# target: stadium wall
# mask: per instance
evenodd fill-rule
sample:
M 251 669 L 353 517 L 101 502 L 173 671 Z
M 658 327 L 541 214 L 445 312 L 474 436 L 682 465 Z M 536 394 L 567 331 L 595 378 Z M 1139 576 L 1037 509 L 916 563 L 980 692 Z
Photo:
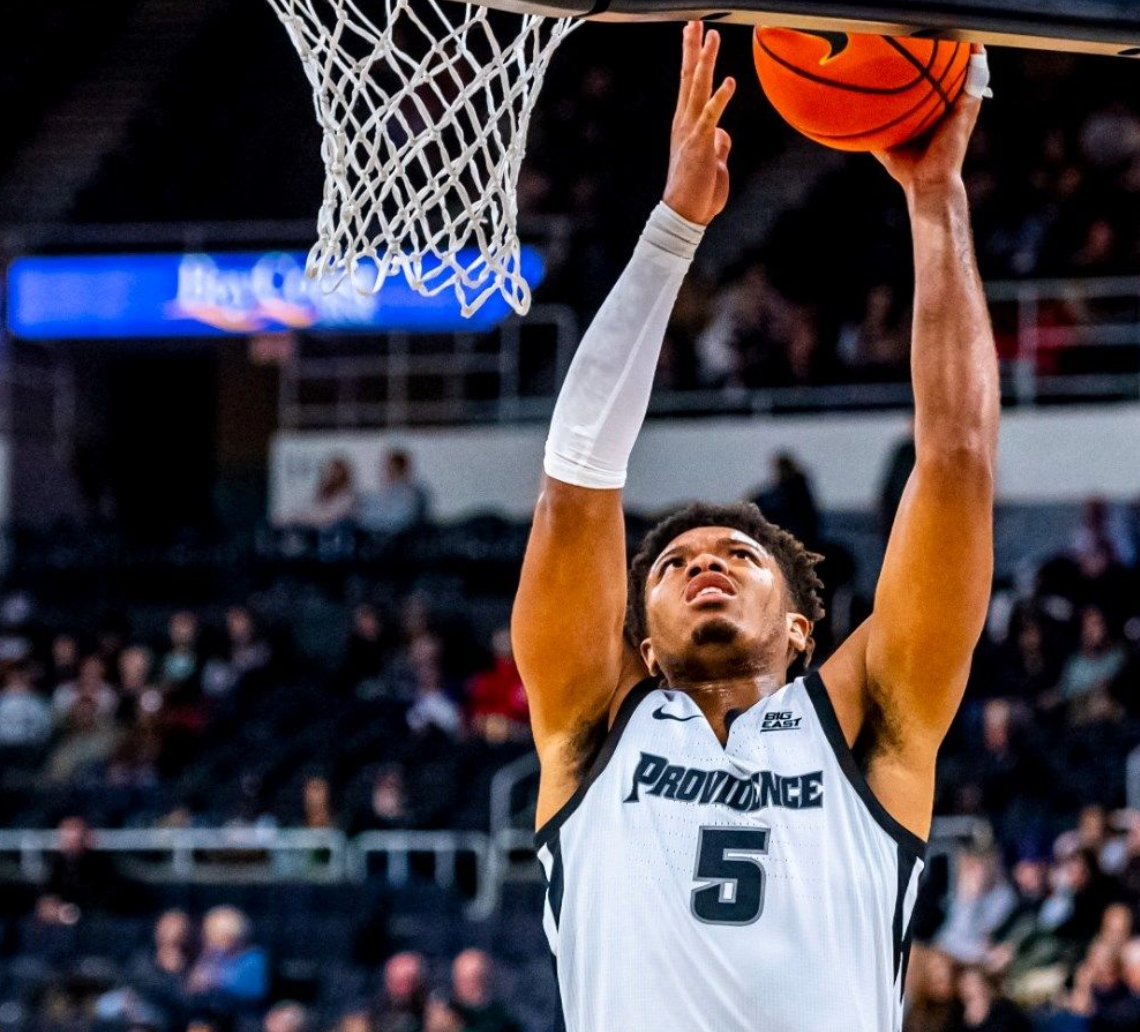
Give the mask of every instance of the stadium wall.
M 653 513 L 696 498 L 717 501 L 735 499 L 753 492 L 767 477 L 772 457 L 785 450 L 794 454 L 809 471 L 824 509 L 857 512 L 872 511 L 890 454 L 908 432 L 909 418 L 904 412 L 887 414 L 651 421 L 645 428 L 633 457 L 626 498 L 630 510 Z M 384 451 L 395 446 L 411 452 L 419 476 L 432 492 L 436 517 L 447 520 L 485 511 L 524 518 L 531 510 L 537 493 L 545 425 L 404 431 L 320 431 L 279 433 L 272 443 L 270 469 L 270 519 L 279 523 L 310 507 L 321 468 L 333 456 L 345 456 L 355 468 L 358 490 L 373 490 L 378 486 Z M 1007 412 L 1003 420 L 998 489 L 1003 504 L 1074 503 L 1095 494 L 1125 502 L 1140 496 L 1140 404 Z

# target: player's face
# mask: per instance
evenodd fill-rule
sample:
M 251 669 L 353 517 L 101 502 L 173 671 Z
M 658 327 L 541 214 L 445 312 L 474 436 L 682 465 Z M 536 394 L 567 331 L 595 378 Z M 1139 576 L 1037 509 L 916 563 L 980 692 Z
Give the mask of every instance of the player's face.
M 660 554 L 650 570 L 646 586 L 649 641 L 643 649 L 647 662 L 672 680 L 727 677 L 746 674 L 767 663 L 785 661 L 794 636 L 807 628 L 805 619 L 788 613 L 786 585 L 775 559 L 761 544 L 739 531 L 724 526 L 692 529 L 673 540 Z

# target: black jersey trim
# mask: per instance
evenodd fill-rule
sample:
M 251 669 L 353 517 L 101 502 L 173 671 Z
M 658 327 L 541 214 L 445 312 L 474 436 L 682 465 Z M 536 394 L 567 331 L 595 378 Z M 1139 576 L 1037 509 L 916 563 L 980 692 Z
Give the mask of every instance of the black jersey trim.
M 659 686 L 656 678 L 647 678 L 634 686 L 623 700 L 613 723 L 596 758 L 590 766 L 588 773 L 569 800 L 535 834 L 536 849 L 548 844 L 582 802 L 593 783 L 601 776 L 616 750 L 624 731 L 641 702 Z
M 906 898 L 914 871 L 919 859 L 901 846 L 897 846 L 897 871 L 898 875 L 896 904 L 892 923 L 895 953 L 894 962 L 894 975 L 899 987 L 900 1001 L 904 995 L 913 928 L 914 909 L 904 925 L 904 915 Z
M 823 730 L 846 777 L 877 823 L 902 848 L 919 858 L 925 856 L 926 842 L 900 824 L 886 809 L 874 794 L 846 740 L 832 702 L 819 672 L 812 672 L 804 679 L 805 686 Z
M 557 955 L 552 954 L 552 964 L 555 987 L 555 1009 L 554 1032 L 566 1032 L 566 1024 L 565 1011 L 561 991 L 558 973 Z
M 552 863 L 547 895 L 555 927 L 559 929 L 564 893 L 564 872 L 560 839 L 557 835 L 548 840 L 547 844 L 551 854 Z

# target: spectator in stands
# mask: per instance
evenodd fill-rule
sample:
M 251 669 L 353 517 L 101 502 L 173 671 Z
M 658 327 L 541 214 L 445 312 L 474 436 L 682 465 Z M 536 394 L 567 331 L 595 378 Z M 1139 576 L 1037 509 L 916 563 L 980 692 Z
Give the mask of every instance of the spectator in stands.
M 410 826 L 411 822 L 407 801 L 403 771 L 398 764 L 390 764 L 378 769 L 371 780 L 366 800 L 357 810 L 348 829 L 353 836 L 365 831 L 402 829 Z
M 149 648 L 139 645 L 133 645 L 121 650 L 118 663 L 118 682 L 121 699 L 120 706 L 120 716 L 126 723 L 133 723 L 142 715 L 155 715 L 162 709 L 164 700 L 161 690 L 153 683 L 152 676 L 154 660 Z
M 911 331 L 909 306 L 889 283 L 874 286 L 868 294 L 861 321 L 848 324 L 841 329 L 837 346 L 838 355 L 844 364 L 862 378 L 869 374 L 874 378 L 884 377 L 893 379 L 905 374 L 909 353 Z
M 1071 988 L 1066 992 L 1061 994 L 1056 1006 L 1051 1012 L 1044 1014 L 1042 1020 L 1039 1024 L 1043 1032 L 1090 1032 L 1092 1019 L 1096 1007 L 1093 983 L 1093 968 L 1085 962 L 1078 965 L 1074 971 Z
M 376 1032 L 371 1014 L 365 1007 L 345 1011 L 340 1017 L 332 1032 Z
M 1116 943 L 1095 939 L 1089 946 L 1084 963 L 1089 968 L 1092 988 L 1094 1027 L 1099 1026 L 1104 1018 L 1128 1002 L 1129 992 L 1122 979 L 1121 950 Z
M 262 637 L 252 614 L 246 606 L 230 607 L 226 614 L 227 644 L 226 654 L 207 663 L 203 672 L 203 685 L 207 694 L 216 698 L 224 698 L 240 688 L 250 686 L 269 665 L 272 659 L 272 651 L 267 641 Z
M 905 1032 L 954 1032 L 959 1026 L 961 1008 L 956 985 L 956 967 L 954 961 L 942 951 L 916 944 L 912 952 L 906 983 L 906 1014 L 904 1024 Z
M 49 740 L 52 728 L 52 718 L 51 707 L 35 690 L 28 667 L 22 663 L 16 663 L 9 667 L 4 677 L 4 684 L 0 692 L 0 747 L 5 762 L 13 762 L 13 750 L 19 750 L 32 756 Z
M 990 698 L 983 703 L 980 741 L 969 740 L 958 759 L 962 767 L 960 792 L 960 803 L 967 812 L 983 812 L 997 822 L 999 834 L 1007 837 L 1011 832 L 1007 825 L 1017 823 L 1006 819 L 1011 814 L 1016 817 L 1024 796 L 1031 795 L 1040 776 L 1032 739 L 1026 725 L 1027 711 L 1004 698 Z
M 112 718 L 118 709 L 119 698 L 114 688 L 106 682 L 104 663 L 101 657 L 93 654 L 85 657 L 80 664 L 78 674 L 75 680 L 60 685 L 54 690 L 52 703 L 56 721 L 60 725 L 64 725 L 78 704 L 83 701 L 89 704 L 100 718 Z
M 226 1014 L 247 1013 L 265 1000 L 269 990 L 269 969 L 266 955 L 261 948 L 251 943 L 251 928 L 247 916 L 235 907 L 219 906 L 207 912 L 202 923 L 202 951 L 188 974 L 187 987 L 192 1005 L 208 1006 Z
M 272 1006 L 266 1014 L 263 1023 L 263 1032 L 307 1032 L 309 1025 L 309 1017 L 305 1008 L 296 1002 L 290 1001 L 283 1001 Z
M 1030 853 L 1017 861 L 1013 869 L 1013 879 L 1018 899 L 1011 912 L 994 930 L 992 937 L 994 944 L 987 952 L 984 965 L 989 973 L 1003 976 L 1015 999 L 1042 1002 L 1056 991 L 1057 985 L 1047 976 L 1043 981 L 1040 973 L 1064 962 L 1068 956 L 1066 945 L 1044 921 L 1042 911 L 1049 892 L 1049 861 L 1044 857 Z
M 58 826 L 58 851 L 52 855 L 42 894 L 36 904 L 36 918 L 44 924 L 75 924 L 86 914 L 102 912 L 120 912 L 128 908 L 130 887 L 120 875 L 106 854 L 91 850 L 91 832 L 85 820 L 74 815 L 63 819 Z
M 402 952 L 391 957 L 385 965 L 383 975 L 384 999 L 375 1024 L 375 1032 L 422 1032 L 427 998 L 426 965 L 423 957 L 417 952 Z
M 195 1012 L 186 1024 L 185 1032 L 235 1032 L 236 1023 L 232 1017 L 212 1010 L 207 1009 Z
M 52 640 L 50 655 L 45 675 L 46 684 L 59 685 L 74 680 L 78 673 L 80 654 L 79 646 L 76 638 L 70 634 L 56 634 Z
M 970 849 L 962 852 L 959 858 L 954 889 L 945 922 L 937 936 L 936 945 L 950 956 L 961 963 L 976 964 L 983 962 L 992 946 L 992 935 L 1012 913 L 1017 903 L 1016 893 L 1005 879 L 996 851 L 992 849 Z
M 991 977 L 980 966 L 968 966 L 959 973 L 957 981 L 958 995 L 962 1005 L 962 1015 L 955 1032 L 1031 1032 L 1032 1026 L 1026 1014 L 1013 1003 L 1000 995 Z
M 1096 605 L 1087 605 L 1080 612 L 1080 650 L 1070 657 L 1063 669 L 1059 684 L 1060 693 L 1065 702 L 1071 703 L 1075 716 L 1088 712 L 1091 696 L 1106 696 L 1113 681 L 1123 670 L 1127 661 L 1127 652 L 1123 645 L 1111 636 L 1104 612 Z
M 1104 1032 L 1134 1032 L 1140 1028 L 1140 938 L 1132 938 L 1120 947 L 1121 976 L 1124 992 L 1119 999 L 1112 1004 L 1100 1007 L 1098 1017 Z
M 820 517 L 810 478 L 793 455 L 786 452 L 773 456 L 771 479 L 752 499 L 760 508 L 767 519 L 791 533 L 810 548 L 817 548 L 820 542 Z
M 1060 677 L 1064 654 L 1056 637 L 1045 634 L 1044 619 L 1034 606 L 1022 605 L 1016 607 L 1010 620 L 1008 635 L 993 658 L 990 668 L 982 679 L 982 690 L 1022 700 L 1031 705 L 1050 695 L 1055 688 Z
M 389 661 L 394 644 L 393 637 L 377 606 L 363 602 L 354 609 L 352 625 L 347 638 L 337 683 L 343 690 L 355 692 L 358 687 L 366 682 L 377 682 Z
M 1140 814 L 1134 811 L 1129 811 L 1128 829 L 1124 842 L 1124 857 L 1119 875 L 1122 888 L 1130 899 L 1140 899 Z
M 352 466 L 345 457 L 335 456 L 328 460 L 321 473 L 312 503 L 308 509 L 295 515 L 291 522 L 318 530 L 329 530 L 351 524 L 357 517 L 358 500 Z
M 492 666 L 473 677 L 468 683 L 466 704 L 467 718 L 473 731 L 488 742 L 525 741 L 529 736 L 529 710 L 524 686 L 513 656 L 510 627 L 504 626 L 495 630 L 492 639 L 494 657 Z
M 390 537 L 421 526 L 429 520 L 430 501 L 427 487 L 416 478 L 410 453 L 401 449 L 392 449 L 385 455 L 379 491 L 366 493 L 361 498 L 359 510 L 359 524 L 364 531 Z
M 1135 543 L 1129 534 L 1127 524 L 1121 513 L 1104 498 L 1091 498 L 1086 501 L 1083 507 L 1078 528 L 1074 534 L 1072 544 L 1073 550 L 1079 560 L 1106 548 L 1113 561 L 1132 566 L 1136 561 Z
M 33 648 L 31 627 L 34 617 L 34 601 L 27 592 L 17 591 L 10 594 L 0 602 L 0 662 L 7 663 L 26 661 L 30 656 Z
M 196 957 L 197 944 L 194 923 L 185 911 L 175 909 L 164 912 L 155 923 L 152 949 L 136 957 L 129 969 L 130 982 L 140 995 L 161 1006 L 180 1010 L 183 1005 L 183 984 Z
M 1117 902 L 1111 904 L 1105 909 L 1100 930 L 1096 938 L 1114 945 L 1119 949 L 1123 949 L 1126 943 L 1133 937 L 1134 915 L 1132 905 L 1124 902 Z
M 1113 833 L 1105 807 L 1099 803 L 1085 806 L 1079 811 L 1076 827 L 1058 837 L 1055 844 L 1055 853 L 1059 856 L 1067 856 L 1079 849 L 1090 849 L 1096 856 L 1101 870 L 1110 875 L 1115 875 L 1121 872 L 1127 859 L 1127 848 L 1125 840 Z
M 116 1023 L 146 1021 L 151 1027 L 170 1032 L 182 1029 L 186 1021 L 186 1003 L 184 993 L 184 981 L 193 957 L 194 927 L 187 914 L 179 909 L 162 913 L 155 925 L 153 946 L 135 956 L 127 966 L 124 984 L 100 997 L 96 1006 L 96 1013 L 102 1020 Z
M 83 694 L 74 700 L 62 722 L 61 736 L 46 763 L 46 775 L 49 781 L 58 784 L 70 782 L 81 774 L 92 774 L 113 755 L 122 737 L 122 732 L 115 724 L 110 713 L 102 710 L 96 697 Z
M 200 674 L 201 658 L 198 639 L 199 633 L 198 619 L 193 612 L 182 610 L 171 615 L 168 626 L 169 646 L 163 657 L 161 667 L 161 679 L 168 687 L 185 686 L 196 682 Z
M 303 819 L 304 827 L 310 829 L 332 829 L 338 827 L 339 823 L 332 804 L 332 791 L 328 778 L 322 775 L 313 774 L 306 778 L 303 787 Z
M 484 950 L 469 948 L 457 955 L 452 964 L 452 999 L 463 1019 L 463 1032 L 521 1032 L 521 1026 L 494 993 L 494 969 L 491 957 Z
M 1105 909 L 1114 901 L 1116 890 L 1100 870 L 1095 852 L 1087 849 L 1078 849 L 1068 856 L 1061 858 L 1054 871 L 1052 891 L 1043 908 L 1043 916 L 1057 936 L 1079 946 L 1090 942 L 1101 926 Z
M 463 1009 L 450 997 L 445 994 L 433 993 L 425 1006 L 423 1032 L 468 1032 L 469 1027 L 465 1022 Z
M 408 650 L 408 660 L 414 694 L 413 702 L 407 713 L 407 724 L 418 735 L 439 734 L 451 739 L 457 737 L 462 729 L 462 713 L 447 691 L 444 679 L 441 657 L 442 646 L 440 640 L 433 635 L 425 635 L 412 642 Z

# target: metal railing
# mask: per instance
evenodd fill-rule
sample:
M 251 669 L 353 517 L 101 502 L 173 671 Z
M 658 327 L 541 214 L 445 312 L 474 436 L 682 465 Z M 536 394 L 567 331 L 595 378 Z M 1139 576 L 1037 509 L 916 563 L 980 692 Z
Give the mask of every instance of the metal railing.
M 434 831 L 369 831 L 351 839 L 339 830 L 261 827 L 237 827 L 210 829 L 161 829 L 93 830 L 88 847 L 94 852 L 116 855 L 129 875 L 150 882 L 271 882 L 291 879 L 325 882 L 362 882 L 373 876 L 379 863 L 385 881 L 396 889 L 407 885 L 414 871 L 446 890 L 456 889 L 465 876 L 470 875 L 469 917 L 479 920 L 490 915 L 497 904 L 490 837 L 480 832 Z M 55 830 L 0 830 L 0 865 L 13 866 L 24 880 L 41 883 L 48 874 L 48 855 L 61 850 L 61 835 Z M 469 873 L 460 869 L 469 860 Z
M 438 351 L 425 351 L 422 338 L 399 333 L 377 339 L 374 355 L 298 357 L 281 370 L 280 425 L 290 429 L 359 428 L 466 422 L 516 422 L 548 418 L 557 391 L 580 337 L 575 314 L 565 306 L 539 305 L 524 319 L 512 318 L 487 337 L 464 334 L 441 338 Z M 995 282 L 986 286 L 1003 354 L 1003 394 L 1007 402 L 1025 406 L 1058 399 L 1134 399 L 1140 397 L 1140 362 L 1093 361 L 1093 371 L 1054 368 L 1078 353 L 1101 358 L 1140 351 L 1140 277 Z M 910 407 L 911 387 L 902 375 L 898 382 L 813 385 L 765 389 L 729 388 L 655 392 L 652 409 L 658 415 L 759 414 Z M 534 383 L 527 380 L 538 366 L 546 370 Z M 469 390 L 471 382 L 481 377 L 482 392 Z M 426 391 L 418 386 L 434 380 L 434 388 Z
M 432 880 L 443 889 L 455 889 L 460 875 L 459 866 L 465 856 L 473 861 L 474 894 L 467 905 L 468 916 L 475 921 L 491 916 L 499 902 L 491 872 L 493 865 L 491 840 L 487 835 L 476 832 L 423 832 L 385 831 L 363 833 L 354 839 L 349 846 L 349 874 L 354 881 L 363 881 L 371 875 L 370 859 L 379 856 L 384 858 L 386 882 L 394 888 L 404 887 L 410 879 L 412 858 L 431 857 Z
M 300 870 L 295 862 L 298 855 L 305 857 L 304 877 L 314 880 L 343 880 L 349 872 L 349 842 L 342 832 L 325 829 L 281 829 L 269 827 L 238 827 L 210 829 L 154 829 L 98 830 L 91 832 L 90 849 L 117 855 L 128 863 L 134 875 L 154 881 L 184 880 L 275 880 Z M 51 830 L 0 830 L 0 859 L 16 857 L 23 877 L 36 882 L 47 876 L 46 854 L 60 851 L 60 834 Z
M 1140 277 L 1101 278 L 997 282 L 987 285 L 987 293 L 1000 335 L 1003 324 L 1013 330 L 1014 354 L 1006 360 L 1007 395 L 1022 405 L 1033 405 L 1040 399 L 1061 394 L 1074 397 L 1123 394 L 1135 397 L 1140 393 L 1140 364 L 1136 372 L 1066 373 L 1049 370 L 1050 361 L 1076 351 L 1107 353 L 1124 349 L 1140 350 Z M 1011 307 L 1011 319 L 1002 319 L 1004 307 Z
M 530 417 L 536 400 L 543 411 L 567 369 L 580 335 L 574 310 L 561 305 L 536 305 L 525 319 L 511 318 L 484 336 L 464 333 L 427 338 L 404 332 L 376 336 L 371 354 L 299 356 L 282 366 L 279 387 L 279 424 L 283 429 L 381 427 L 478 421 L 512 422 Z M 537 387 L 525 383 L 531 365 L 543 370 Z M 441 346 L 429 348 L 432 338 Z
M 444 890 L 464 890 L 468 918 L 481 921 L 496 912 L 506 882 L 539 880 L 542 873 L 534 858 L 533 805 L 517 805 L 520 798 L 531 800 L 530 790 L 520 795 L 520 789 L 538 776 L 538 760 L 532 754 L 499 770 L 492 783 L 492 834 L 454 831 L 370 831 L 351 839 L 338 830 L 246 827 L 201 829 L 98 830 L 91 832 L 88 849 L 117 856 L 126 874 L 150 882 L 222 882 L 267 883 L 286 880 L 359 883 L 379 875 L 396 890 L 407 885 L 413 877 L 428 878 Z M 56 830 L 0 830 L 0 865 L 30 882 L 42 882 L 48 874 L 48 855 L 61 850 L 61 836 Z M 941 818 L 935 821 L 928 850 L 928 861 L 948 862 L 952 879 L 955 855 L 964 845 L 989 843 L 993 836 L 987 821 L 977 818 Z

